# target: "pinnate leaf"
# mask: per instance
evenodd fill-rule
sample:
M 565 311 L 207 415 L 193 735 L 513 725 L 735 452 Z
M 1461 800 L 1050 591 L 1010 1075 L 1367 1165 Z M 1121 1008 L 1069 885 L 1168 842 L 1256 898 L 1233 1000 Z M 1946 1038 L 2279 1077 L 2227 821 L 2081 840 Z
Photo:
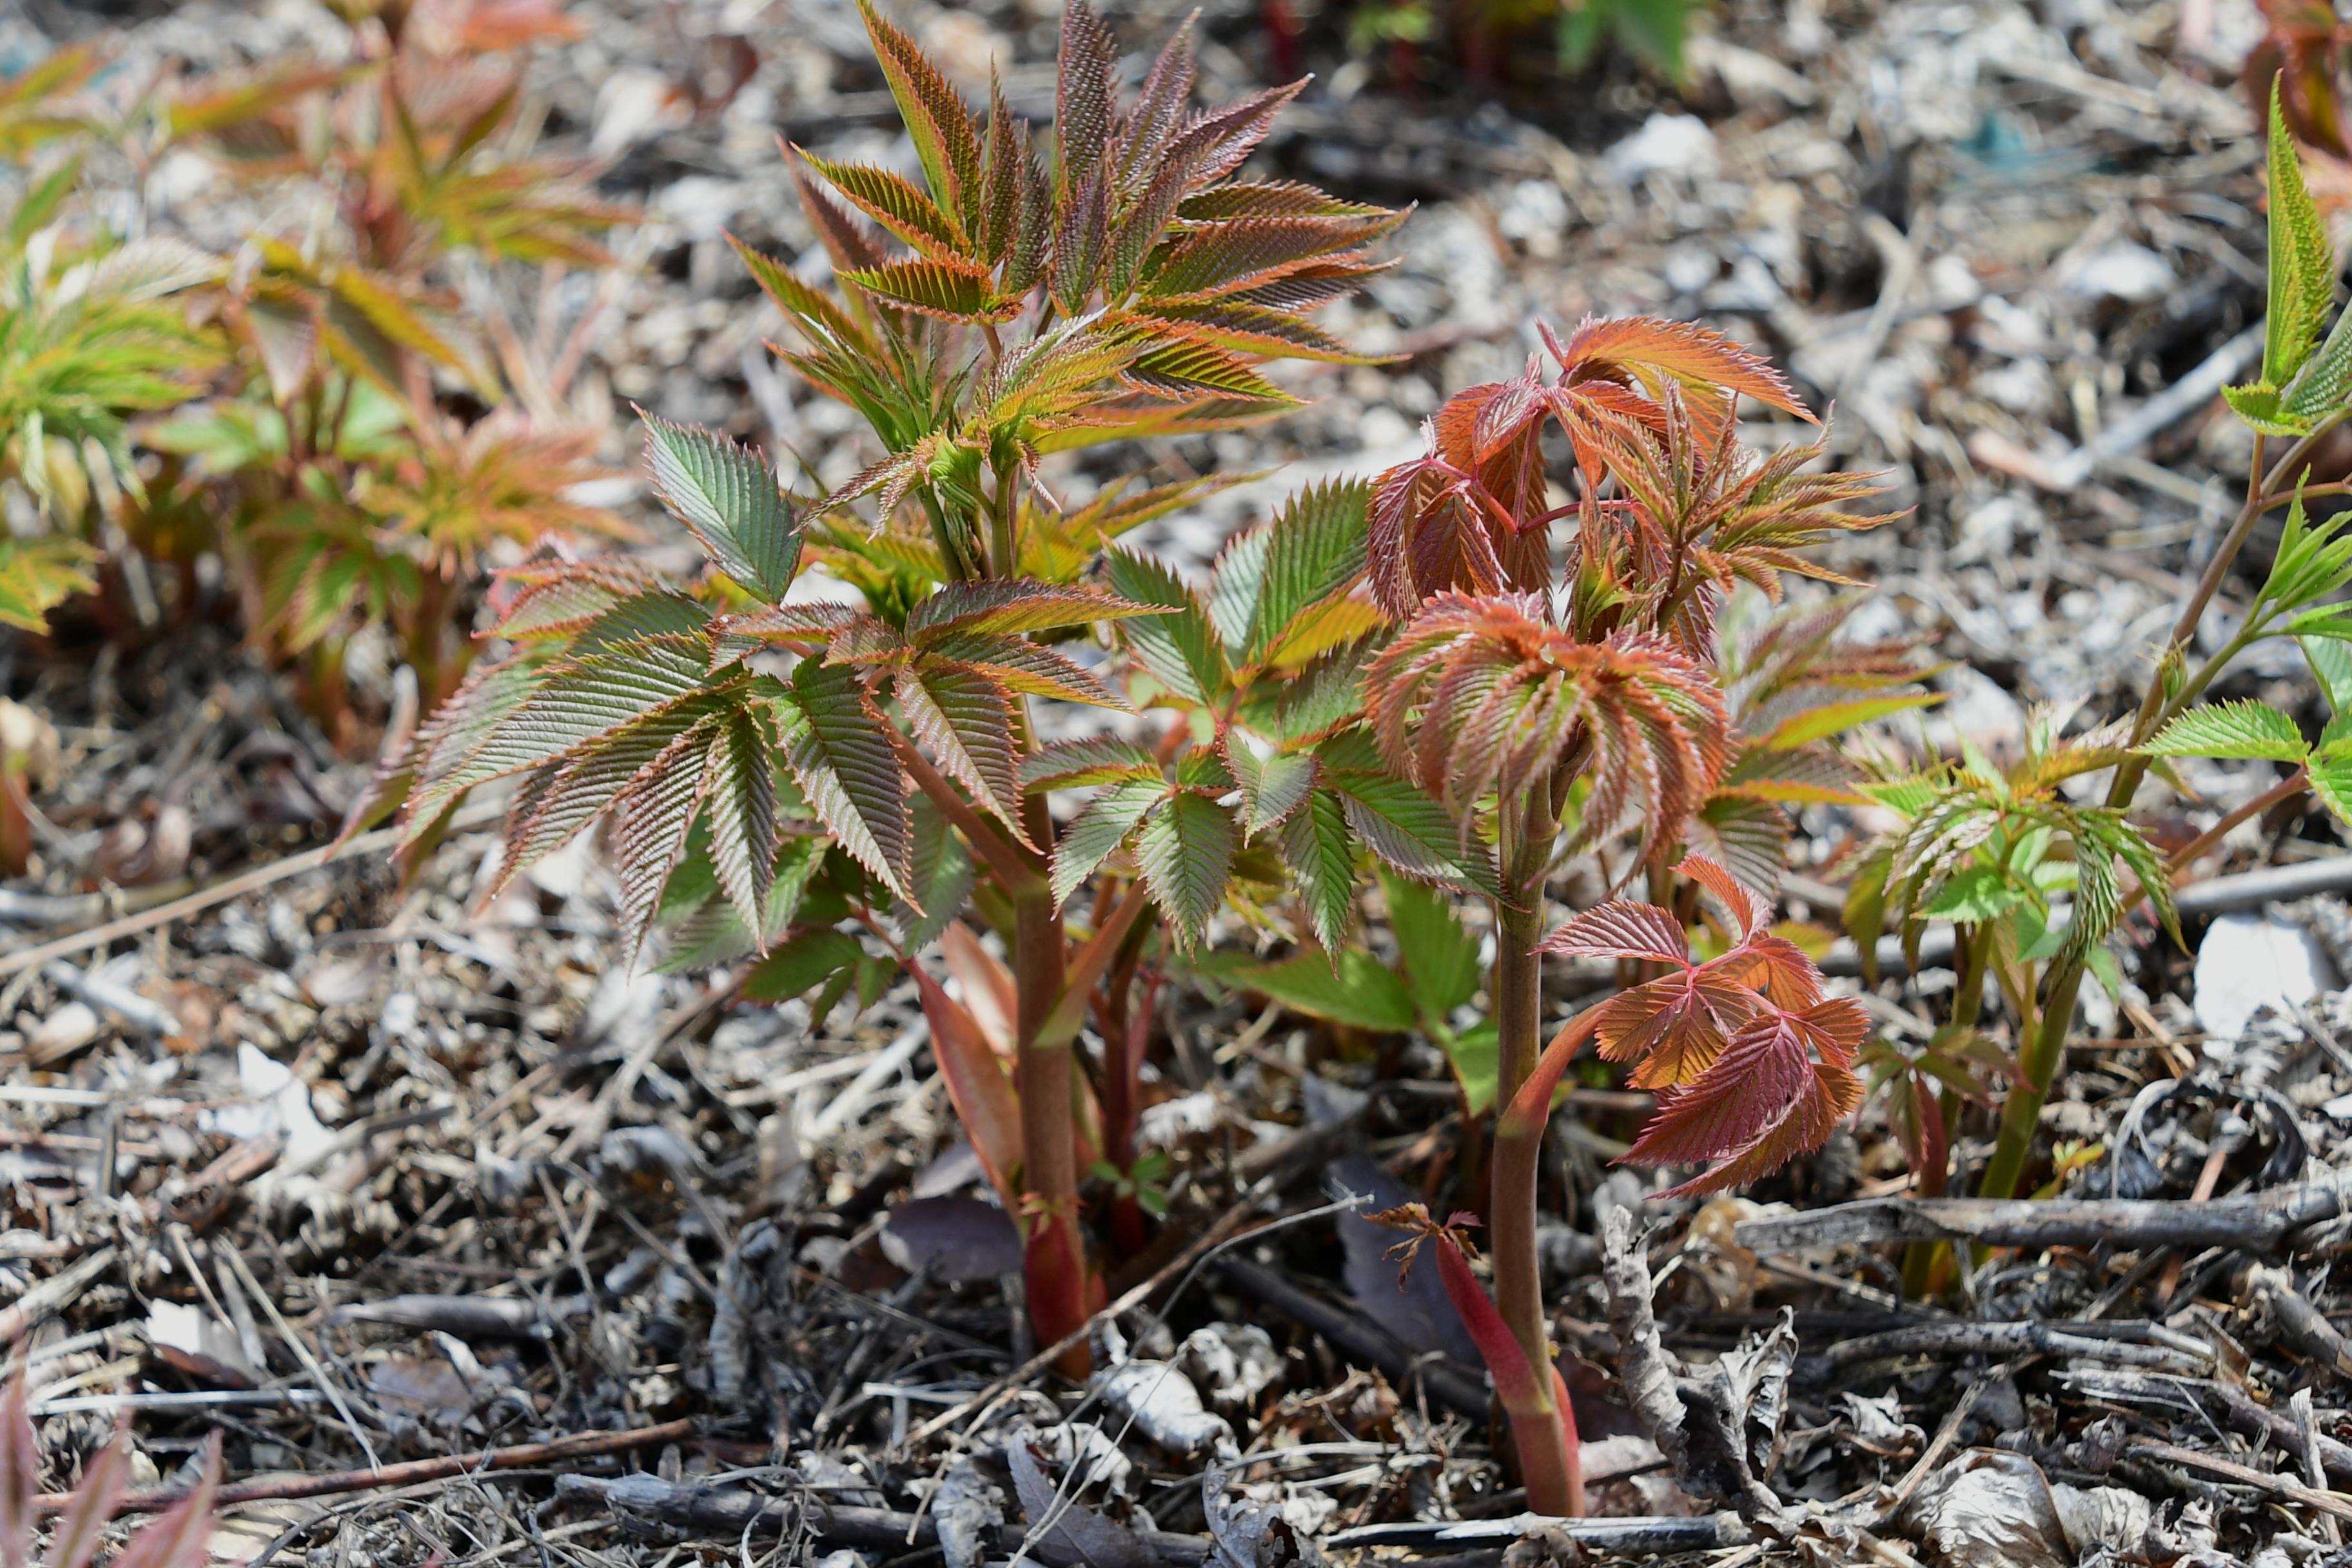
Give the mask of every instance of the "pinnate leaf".
M 2179 714 L 2139 751 L 2151 756 L 2189 756 L 2225 759 L 2263 759 L 2300 763 L 2310 748 L 2291 717 L 2256 700 L 2242 700 L 2207 705 Z
M 1075 584 L 1057 584 L 1025 579 L 997 578 L 948 584 L 915 605 L 906 620 L 909 637 L 923 646 L 951 634 L 1014 634 L 1051 630 L 1094 622 L 1166 614 L 1164 606 L 1132 602 L 1097 588 Z
M 657 490 L 671 511 L 691 531 L 712 563 L 756 598 L 772 604 L 782 600 L 798 567 L 802 533 L 775 475 L 757 455 L 713 431 L 673 424 L 639 411 L 647 431 L 647 458 Z
M 1558 956 L 1649 961 L 1689 967 L 1689 939 L 1679 922 L 1666 909 L 1652 904 L 1616 900 L 1579 913 L 1546 938 L 1539 951 Z
M 1144 822 L 1138 836 L 1137 853 L 1141 874 L 1156 902 L 1171 921 L 1179 942 L 1188 950 L 1199 943 L 1208 921 L 1221 905 L 1231 872 L 1237 835 L 1229 811 L 1203 795 L 1184 791 L 1173 795 Z
M 1063 830 L 1055 845 L 1051 870 L 1051 887 L 1057 904 L 1065 904 L 1123 842 L 1145 816 L 1171 795 L 1168 785 L 1154 772 L 1150 778 L 1130 777 L 1109 784 Z
M 2269 220 L 2269 308 L 2265 329 L 2263 382 L 2284 388 L 2307 360 L 2332 300 L 2335 279 L 2334 256 L 2320 216 L 2305 183 L 2297 150 L 2284 113 L 2281 81 L 2274 79 L 2269 106 L 2267 144 Z
M 886 262 L 843 274 L 846 280 L 890 303 L 935 318 L 963 322 L 992 322 L 1009 320 L 1019 312 L 1021 300 L 998 299 L 991 272 L 959 263 L 926 259 Z
M 1328 952 L 1339 952 L 1350 923 L 1354 906 L 1354 858 L 1345 807 L 1339 795 L 1318 787 L 1282 824 L 1278 844 L 1283 859 L 1294 877 L 1318 941 Z
M 789 694 L 779 692 L 771 706 L 782 734 L 787 762 L 811 807 L 848 853 L 911 905 L 911 832 L 904 776 L 880 719 L 855 669 L 810 658 L 796 667 Z

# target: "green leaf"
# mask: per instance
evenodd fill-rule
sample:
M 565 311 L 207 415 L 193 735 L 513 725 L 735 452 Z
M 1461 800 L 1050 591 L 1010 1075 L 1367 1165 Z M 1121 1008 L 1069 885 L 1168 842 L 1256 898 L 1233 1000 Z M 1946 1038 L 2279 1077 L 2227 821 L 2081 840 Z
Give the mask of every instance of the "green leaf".
M 1179 943 L 1189 950 L 1199 943 L 1208 921 L 1221 905 L 1231 874 L 1237 837 L 1231 813 L 1204 795 L 1185 791 L 1173 795 L 1144 822 L 1137 838 L 1138 861 L 1146 885 L 1173 927 Z
M 698 727 L 679 737 L 652 766 L 642 772 L 614 801 L 608 845 L 620 884 L 619 921 L 623 949 L 634 952 L 656 913 L 671 871 L 685 848 L 687 837 L 708 786 L 712 736 L 708 727 Z
M 97 583 L 89 569 L 99 558 L 98 551 L 69 538 L 53 537 L 26 541 L 0 538 L 0 621 L 36 633 L 47 632 L 47 612 L 75 593 L 95 592 Z
M 914 736 L 931 751 L 948 774 L 965 786 L 979 803 L 1026 842 L 1026 832 L 1019 818 L 1020 786 L 1012 702 L 1001 688 L 980 672 L 952 665 L 926 662 L 901 671 L 895 685 L 901 710 Z
M 1131 653 L 1173 696 L 1196 703 L 1207 702 L 1231 681 L 1223 650 L 1198 599 L 1168 565 L 1151 557 L 1113 547 L 1105 553 L 1106 573 L 1113 591 L 1129 601 L 1162 607 L 1171 613 L 1122 624 L 1120 636 Z
M 1027 788 L 1071 788 L 1143 780 L 1160 784 L 1163 769 L 1150 750 L 1134 742 L 1113 736 L 1097 736 L 1052 743 L 1029 755 L 1021 765 L 1021 783 Z
M 2151 756 L 2189 756 L 2225 759 L 2266 759 L 2284 762 L 2302 762 L 2309 748 L 2297 726 L 2287 715 L 2257 700 L 2243 700 L 2195 708 L 2178 716 L 2139 751 Z
M 933 801 L 919 792 L 911 800 L 914 845 L 912 856 L 914 887 L 922 913 L 908 906 L 898 911 L 901 947 L 911 953 L 928 948 L 962 910 L 976 881 L 977 869 L 961 837 L 950 829 Z
M 1382 868 L 1381 881 L 1400 956 L 1413 999 L 1423 1017 L 1443 1027 L 1454 1009 L 1468 1002 L 1479 986 L 1481 942 L 1442 893 Z
M 866 955 L 856 939 L 837 930 L 819 929 L 800 933 L 772 950 L 745 975 L 740 993 L 746 1001 L 773 1003 L 799 996 L 839 973 L 855 967 Z
M 1318 761 L 1309 753 L 1283 753 L 1236 725 L 1228 728 L 1223 751 L 1233 775 L 1242 793 L 1242 829 L 1245 837 L 1254 837 L 1286 821 L 1306 799 L 1318 776 Z
M 2352 389 L 2352 310 L 2342 313 L 2315 354 L 2306 363 L 2284 395 L 2283 409 L 2289 421 L 2308 428 L 2320 418 L 2342 410 Z
M 2319 213 L 2311 196 L 2283 109 L 2282 82 L 2274 78 L 2268 116 L 2269 300 L 2262 380 L 2274 386 L 2285 386 L 2307 360 L 2333 299 L 2335 259 Z
M 2352 605 L 2339 604 L 2321 605 L 2303 612 L 2291 619 L 2285 629 L 2289 634 L 2303 637 L 2317 637 L 2341 641 L 2352 641 Z
M 775 476 L 757 454 L 712 431 L 676 425 L 638 410 L 647 433 L 647 458 L 657 491 L 672 513 L 689 530 L 710 560 L 754 597 L 770 604 L 782 601 L 797 570 L 803 534 Z
M 1865 984 L 1874 986 L 1878 984 L 1877 944 L 1884 930 L 1893 846 L 1883 844 L 1872 851 L 1856 868 L 1850 880 L 1842 910 L 1842 921 L 1847 934 L 1856 946 Z
M 750 712 L 738 710 L 720 722 L 709 753 L 706 811 L 710 826 L 712 857 L 720 887 L 748 929 L 757 933 L 772 886 L 778 828 L 771 744 L 764 730 Z
M 1125 839 L 1141 819 L 1170 795 L 1169 787 L 1155 773 L 1150 779 L 1129 779 L 1109 784 L 1064 829 L 1055 845 L 1051 871 L 1051 887 L 1057 904 L 1066 904 Z
M 2327 596 L 2352 581 L 2352 534 L 2345 531 L 2352 516 L 2338 515 L 2313 523 L 2305 512 L 2300 484 L 2291 503 L 2278 552 L 2261 594 L 2263 603 L 2292 610 Z
M 927 195 L 900 175 L 875 167 L 831 162 L 796 146 L 797 154 L 845 197 L 909 246 L 935 259 L 961 260 L 966 243 L 959 227 Z
M 1365 480 L 1319 485 L 1294 496 L 1277 518 L 1231 541 L 1218 558 L 1212 589 L 1212 614 L 1229 657 L 1236 663 L 1259 666 L 1273 656 L 1292 626 L 1307 611 L 1342 593 L 1363 576 L 1370 487 Z
M 992 276 L 985 270 L 938 260 L 904 260 L 842 273 L 843 279 L 889 302 L 939 319 L 968 322 L 1006 321 L 1020 311 L 1020 300 L 1002 300 L 995 294 Z
M 881 16 L 870 0 L 860 0 L 860 11 L 878 61 L 940 209 L 959 215 L 968 230 L 978 213 L 982 194 L 980 146 L 968 107 L 938 68 L 918 49 L 910 38 Z
M 1354 947 L 1339 952 L 1335 974 L 1333 959 L 1322 951 L 1307 950 L 1282 962 L 1213 968 L 1209 972 L 1232 984 L 1257 992 L 1300 1013 L 1345 1026 L 1385 1034 L 1404 1034 L 1414 1029 L 1418 1015 L 1404 983 L 1370 953 Z
M 1951 921 L 1957 923 L 1975 924 L 1997 918 L 2027 900 L 2027 894 L 2013 884 L 2003 868 L 1990 866 L 1972 866 L 1953 874 L 1924 912 L 1927 917 Z
M 2345 828 L 2352 829 L 2352 746 L 2338 745 L 2324 747 L 2307 763 L 2307 776 L 2314 794 Z
M 900 897 L 912 903 L 910 829 L 904 776 L 887 736 L 855 670 L 808 658 L 796 666 L 789 696 L 778 689 L 771 705 L 782 732 L 787 762 L 808 804 L 845 850 Z
M 1801 710 L 1779 722 L 1758 744 L 1768 750 L 1788 750 L 1836 735 L 1879 719 L 1942 702 L 1945 694 L 1938 692 L 1912 692 L 1828 702 Z
M 1041 633 L 1097 621 L 1166 615 L 1167 610 L 1158 604 L 1133 602 L 1092 587 L 1022 579 L 1001 578 L 948 584 L 916 605 L 907 616 L 906 629 L 909 639 L 923 647 L 952 635 Z
M 2296 437 L 2308 433 L 2310 423 L 2284 408 L 2280 389 L 2267 381 L 2222 388 L 2222 396 L 2240 419 L 2257 433 L 2265 436 Z
M 1340 797 L 1349 825 L 1380 858 L 1406 876 L 1424 880 L 1461 884 L 1491 896 L 1500 896 L 1500 885 L 1490 856 L 1475 838 L 1465 844 L 1457 825 L 1442 805 L 1416 787 L 1398 780 L 1353 771 L 1328 775 Z
M 1325 483 L 1294 495 L 1268 527 L 1269 546 L 1250 645 L 1252 654 L 1261 659 L 1277 649 L 1301 615 L 1360 581 L 1365 569 L 1370 485 L 1366 479 Z
M 1475 1118 L 1493 1108 L 1499 1085 L 1499 1027 L 1493 1019 L 1486 1019 L 1460 1032 L 1447 1030 L 1437 1037 L 1462 1092 L 1467 1112 Z M 1555 1094 L 1555 1102 L 1567 1092 L 1565 1084 Z
M 2298 638 L 2298 644 L 2329 702 L 2331 712 L 2339 716 L 2352 710 L 2352 645 L 2327 638 L 2316 639 L 2306 637 Z
M 1326 950 L 1339 950 L 1350 923 L 1354 906 L 1354 859 L 1343 802 L 1328 790 L 1318 788 L 1282 825 L 1279 842 L 1282 857 L 1296 880 L 1317 938 Z
M 427 794 L 444 800 L 473 785 L 551 760 L 595 738 L 706 689 L 708 659 L 700 638 L 659 637 L 629 642 L 571 662 L 548 674 L 516 709 L 503 716 L 479 746 L 445 780 L 438 780 Z

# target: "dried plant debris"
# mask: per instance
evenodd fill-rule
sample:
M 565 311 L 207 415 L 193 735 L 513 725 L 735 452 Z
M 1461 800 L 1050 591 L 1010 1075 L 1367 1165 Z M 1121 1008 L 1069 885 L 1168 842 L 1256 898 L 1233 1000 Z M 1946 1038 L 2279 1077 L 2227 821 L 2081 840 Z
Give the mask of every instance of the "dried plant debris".
M 1359 992 L 1256 971 L 1156 991 L 1148 1243 L 1108 1269 L 1087 1381 L 1038 1363 L 1021 1283 L 1016 1215 L 957 1133 L 912 984 L 870 978 L 832 1010 L 629 966 L 625 897 L 593 843 L 543 859 L 488 901 L 496 861 L 478 822 L 395 866 L 347 850 L 0 982 L 0 1343 L 21 1380 L 34 1444 L 10 1449 L 7 1535 L 25 1538 L 26 1493 L 178 1511 L 130 1540 L 133 1555 L 193 1560 L 209 1466 L 220 1463 L 217 1557 L 655 1567 L 675 1550 L 767 1561 L 1275 1564 L 1437 1555 L 1444 1562 L 2299 1564 L 2330 1560 L 2352 1527 L 2352 918 L 2310 869 L 2341 847 L 2320 816 L 2263 814 L 2212 845 L 2199 873 L 2258 867 L 2284 890 L 2200 913 L 2182 899 L 2194 959 L 2136 924 L 2112 999 L 2087 997 L 2071 1069 L 2044 1112 L 2031 1223 L 2014 1211 L 1912 1202 L 1921 1105 L 1948 1111 L 1959 1169 L 1979 1168 L 2000 1088 L 1962 1041 L 1937 1037 L 1921 997 L 1953 986 L 1950 956 L 1840 983 L 1903 1058 L 1909 1121 L 1874 1106 L 1819 1153 L 1738 1201 L 1659 1198 L 1665 1183 L 1613 1165 L 1652 1100 L 1573 1080 L 1543 1152 L 1547 1295 L 1595 1518 L 1531 1520 L 1483 1371 L 1431 1268 L 1399 1292 L 1393 1238 L 1333 1199 L 1479 1207 L 1487 1150 L 1462 1121 L 1476 1071 L 1474 1001 L 1381 984 L 1411 969 L 1409 891 L 1388 889 Z M 1198 22 L 1201 99 L 1228 104 L 1276 79 L 1277 12 L 1315 74 L 1249 176 L 1313 182 L 1353 202 L 1421 205 L 1388 244 L 1393 265 L 1318 319 L 1379 362 L 1292 368 L 1280 384 L 1310 401 L 1282 426 L 1175 434 L 1152 445 L 1159 479 L 1208 483 L 1136 531 L 1202 579 L 1238 526 L 1318 480 L 1365 479 L 1427 448 L 1416 430 L 1445 395 L 1509 379 L 1536 346 L 1524 323 L 1588 313 L 1706 321 L 1788 365 L 1807 403 L 1839 407 L 1829 466 L 1885 471 L 1899 521 L 1839 539 L 1826 558 L 1884 586 L 1848 634 L 1925 639 L 1944 699 L 1904 739 L 2010 767 L 2031 752 L 2034 709 L 2111 717 L 2232 510 L 2253 439 L 2213 398 L 2262 351 L 2264 177 L 2257 122 L 2232 79 L 2257 31 L 2245 7 L 2004 2 L 1718 6 L 1677 92 L 1621 67 L 1598 86 L 1469 88 L 1410 47 L 1349 50 L 1342 11 L 1213 5 Z M 795 397 L 759 345 L 782 329 L 732 260 L 729 235 L 764 253 L 819 256 L 774 135 L 830 163 L 917 167 L 852 6 L 572 0 L 579 36 L 544 50 L 524 99 L 566 151 L 602 161 L 600 199 L 642 205 L 650 218 L 611 241 L 631 265 L 597 310 L 580 384 L 605 404 L 724 428 L 808 491 L 851 482 L 871 461 L 833 405 Z M 0 890 L 12 947 L 166 909 L 191 890 L 327 848 L 373 770 L 307 716 L 299 680 L 245 649 L 226 588 L 190 569 L 200 615 L 121 637 L 83 625 L 0 643 L 0 749 L 22 766 L 29 851 Z M 1052 116 L 1057 14 L 996 4 L 890 7 L 973 100 Z M 126 81 L 286 58 L 312 40 L 301 7 L 194 3 L 137 11 L 110 68 Z M 1799 801 L 1777 935 L 1816 946 L 1835 921 L 1863 809 Z M 124 220 L 228 250 L 252 227 L 243 197 L 165 156 Z M 2182 761 L 2141 797 L 2171 849 L 2274 781 L 2263 758 Z M 2255 648 L 2217 684 L 2317 733 L 2325 714 L 2295 664 Z M 123 9 L 29 5 L 0 24 L 6 74 Z M 338 676 L 372 724 L 396 707 L 394 650 L 360 639 Z M 632 478 L 606 482 L 665 571 L 696 558 Z M 1547 1007 L 1561 1019 L 1621 983 L 1616 965 L 1556 966 Z M 77 1562 L 88 1513 L 36 1501 L 51 1563 Z M 1042 470 L 1072 510 L 1114 470 L 1086 452 Z M 1554 890 L 1588 908 L 1620 868 L 1570 867 Z M 1114 15 L 1122 37 L 1162 37 L 1165 8 Z M 2347 459 L 2314 450 L 2313 486 L 2341 484 Z

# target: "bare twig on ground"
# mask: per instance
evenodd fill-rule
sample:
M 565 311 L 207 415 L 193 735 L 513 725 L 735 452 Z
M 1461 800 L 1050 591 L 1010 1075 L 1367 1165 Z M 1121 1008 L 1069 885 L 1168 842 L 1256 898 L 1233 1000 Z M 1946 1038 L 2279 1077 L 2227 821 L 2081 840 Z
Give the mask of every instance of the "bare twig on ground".
M 511 1469 L 607 1456 L 684 1441 L 696 1435 L 696 1422 L 678 1420 L 634 1431 L 584 1433 L 546 1442 L 507 1447 L 473 1453 L 317 1475 L 278 1477 L 221 1487 L 215 1497 L 222 1507 L 250 1502 L 288 1500 L 442 1480 L 488 1471 Z M 162 1512 L 186 1498 L 189 1488 L 167 1488 L 126 1494 L 118 1505 L 118 1513 Z M 74 1500 L 72 1494 L 43 1494 L 33 1500 L 44 1511 L 60 1510 Z
M 2338 1215 L 2343 1198 L 2335 1184 L 2315 1184 L 2207 1202 L 2097 1200 L 1870 1199 L 1791 1215 L 1748 1221 L 1737 1227 L 1738 1244 L 1759 1253 L 1786 1253 L 1829 1246 L 1961 1239 L 1995 1247 L 2108 1246 L 2117 1249 L 2231 1247 L 2250 1251 L 2272 1250 L 2299 1230 Z

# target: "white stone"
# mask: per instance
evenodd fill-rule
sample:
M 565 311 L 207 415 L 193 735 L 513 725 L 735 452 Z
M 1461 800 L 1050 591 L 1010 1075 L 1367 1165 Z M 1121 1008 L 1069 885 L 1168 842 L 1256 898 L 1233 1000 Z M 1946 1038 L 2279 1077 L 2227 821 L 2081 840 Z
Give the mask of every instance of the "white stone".
M 2308 930 L 2255 914 L 2231 914 L 2216 920 L 2200 943 L 2194 967 L 2194 1007 L 2198 1021 L 2210 1036 L 2229 1040 L 2239 1037 L 2254 1013 L 2266 1005 L 2282 1009 L 2305 1001 L 2337 984 L 2324 953 Z
M 2162 298 L 2178 285 L 2173 268 L 2157 253 L 2134 242 L 2123 241 L 2102 247 L 2060 268 L 2060 285 L 2068 292 L 2084 299 L 2113 299 L 2132 303 Z
M 1654 113 L 1637 131 L 1608 149 L 1604 160 L 1612 174 L 1631 186 L 1654 173 L 1696 177 L 1716 174 L 1718 165 L 1716 138 L 1706 123 L 1694 115 Z
M 49 1062 L 78 1050 L 95 1039 L 100 1030 L 100 1019 L 90 1005 L 75 1000 L 59 1006 L 40 1022 L 29 1037 L 30 1053 L 37 1061 Z

